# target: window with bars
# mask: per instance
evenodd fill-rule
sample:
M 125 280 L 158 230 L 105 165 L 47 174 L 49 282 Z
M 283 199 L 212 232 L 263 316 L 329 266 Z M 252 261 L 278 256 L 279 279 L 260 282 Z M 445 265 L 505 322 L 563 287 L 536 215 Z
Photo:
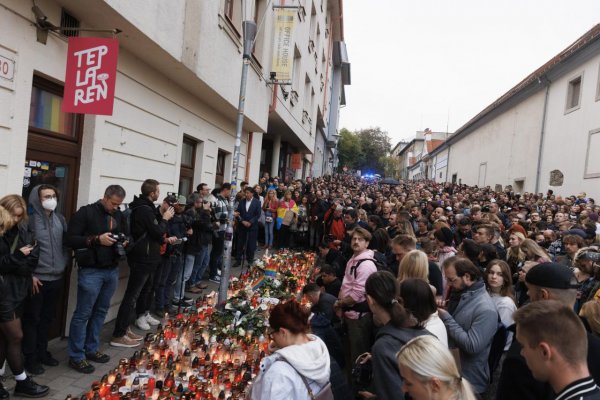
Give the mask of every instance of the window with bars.
M 62 9 L 60 26 L 61 28 L 61 34 L 68 37 L 75 37 L 79 36 L 79 30 L 69 29 L 68 28 L 80 28 L 80 21 L 72 15 L 68 13 L 65 9 Z

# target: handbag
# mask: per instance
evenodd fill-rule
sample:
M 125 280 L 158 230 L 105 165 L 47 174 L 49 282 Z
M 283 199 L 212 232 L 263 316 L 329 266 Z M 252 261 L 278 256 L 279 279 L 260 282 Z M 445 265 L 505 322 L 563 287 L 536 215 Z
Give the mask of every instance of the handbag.
M 331 387 L 331 383 L 329 382 L 316 394 L 314 394 L 308 383 L 306 378 L 296 370 L 296 368 L 284 358 L 279 359 L 291 366 L 294 370 L 301 378 L 304 384 L 308 391 L 311 400 L 334 400 L 333 392 Z
M 372 364 L 371 359 L 363 363 L 362 361 L 363 357 L 361 355 L 355 362 L 352 368 L 352 377 L 354 385 L 359 388 L 364 388 L 368 387 L 371 383 L 372 377 Z
M 287 209 L 282 220 L 282 225 L 290 226 L 295 216 L 295 214 L 293 210 L 289 209 Z

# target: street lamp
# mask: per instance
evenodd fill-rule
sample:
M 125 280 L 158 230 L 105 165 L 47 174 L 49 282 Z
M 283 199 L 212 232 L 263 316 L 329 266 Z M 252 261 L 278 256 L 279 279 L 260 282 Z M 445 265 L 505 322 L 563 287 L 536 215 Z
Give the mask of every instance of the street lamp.
M 255 22 L 251 20 L 244 20 L 242 23 L 243 39 L 243 60 L 236 127 L 236 134 L 233 157 L 232 186 L 228 210 L 228 220 L 225 231 L 223 263 L 218 299 L 219 303 L 226 301 L 229 278 L 231 273 L 231 258 L 233 235 L 233 218 L 235 197 L 237 193 L 238 173 L 243 122 L 248 71 L 250 63 L 253 44 L 257 31 L 257 26 Z M 247 16 L 252 16 L 255 14 L 245 11 Z M 246 1 L 246 7 L 250 3 L 255 2 Z

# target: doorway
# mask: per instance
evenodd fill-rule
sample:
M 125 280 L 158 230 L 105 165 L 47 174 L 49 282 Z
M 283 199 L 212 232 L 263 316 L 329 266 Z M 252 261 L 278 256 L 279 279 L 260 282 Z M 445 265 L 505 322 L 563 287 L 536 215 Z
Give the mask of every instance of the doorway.
M 59 194 L 57 211 L 63 214 L 68 221 L 76 209 L 82 134 L 83 115 L 62 112 L 63 85 L 38 76 L 34 76 L 31 99 L 26 157 L 24 167 L 22 194 L 26 201 L 35 186 L 41 184 L 50 184 L 58 188 Z M 56 317 L 49 331 L 49 338 L 63 336 L 65 331 L 67 305 L 72 264 L 68 262 L 63 282 L 64 287 L 57 305 Z
M 485 163 L 481 163 L 479 167 L 478 183 L 478 187 L 483 188 L 481 187 L 485 187 L 486 178 L 487 168 L 487 162 Z

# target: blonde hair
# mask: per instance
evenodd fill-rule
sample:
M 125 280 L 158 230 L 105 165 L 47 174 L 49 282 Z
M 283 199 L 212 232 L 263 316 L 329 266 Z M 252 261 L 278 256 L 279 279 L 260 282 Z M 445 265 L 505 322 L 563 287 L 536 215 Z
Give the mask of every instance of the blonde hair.
M 15 194 L 11 194 L 0 198 L 0 205 L 10 213 L 12 217 L 17 209 L 21 208 L 23 212 L 21 222 L 25 224 L 28 220 L 27 209 L 27 205 L 24 199 L 20 196 Z
M 12 216 L 9 211 L 4 208 L 5 207 L 0 206 L 0 237 L 1 237 L 9 230 L 13 227 L 13 225 L 14 221 Z
M 415 375 L 417 379 L 423 383 L 427 382 L 434 378 L 440 381 L 453 391 L 451 399 L 458 400 L 476 400 L 470 384 L 465 378 L 460 375 L 454 359 L 448 348 L 441 343 L 437 338 L 427 335 L 414 338 L 401 348 L 397 355 L 398 364 L 411 370 Z
M 585 317 L 593 333 L 600 336 L 600 300 L 594 299 L 584 303 L 580 311 L 579 316 Z
M 405 255 L 399 265 L 398 280 L 402 281 L 409 278 L 414 278 L 423 280 L 428 282 L 429 262 L 426 254 L 419 250 L 412 250 Z
M 541 258 L 546 262 L 550 262 L 551 258 L 544 249 L 537 244 L 534 240 L 530 239 L 526 239 L 521 243 L 520 248 L 525 254 L 528 260 L 530 260 L 530 253 L 537 257 L 533 260 L 536 261 Z

